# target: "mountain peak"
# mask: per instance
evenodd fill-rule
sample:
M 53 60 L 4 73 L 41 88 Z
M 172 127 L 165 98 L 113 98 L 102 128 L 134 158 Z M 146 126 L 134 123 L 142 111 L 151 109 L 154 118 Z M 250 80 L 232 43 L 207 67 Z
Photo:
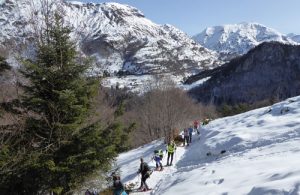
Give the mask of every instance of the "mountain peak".
M 171 25 L 159 25 L 146 18 L 141 11 L 131 6 L 117 3 L 84 3 L 59 0 L 49 0 L 50 2 L 59 3 L 64 11 L 64 17 L 66 24 L 73 29 L 71 37 L 76 43 L 80 52 L 95 59 L 94 68 L 92 74 L 100 74 L 106 72 L 109 76 L 105 81 L 109 87 L 113 85 L 118 75 L 129 75 L 154 74 L 171 75 L 178 83 L 185 77 L 197 73 L 202 70 L 217 66 L 221 63 L 218 58 L 218 54 L 205 48 L 198 44 L 185 33 Z M 0 6 L 0 50 L 9 51 L 9 40 L 15 40 L 16 43 L 23 43 L 25 51 L 31 51 L 33 48 L 27 48 L 29 45 L 29 39 L 34 29 L 29 25 L 32 18 L 32 7 L 36 10 L 35 21 L 38 24 L 42 24 L 40 15 L 42 14 L 41 5 L 36 0 L 34 5 L 25 2 L 34 1 L 30 0 L 21 0 L 16 4 L 16 0 L 6 0 L 3 6 Z M 131 85 L 134 89 L 137 85 L 135 80 L 131 79 L 124 86 Z M 4 56 L 9 59 L 9 52 Z
M 126 12 L 129 14 L 127 15 L 132 15 L 140 17 L 144 17 L 144 15 L 141 11 L 134 7 L 129 5 L 117 3 L 115 2 L 108 2 L 100 4 L 101 5 L 107 9 L 109 9 L 113 11 L 118 11 L 123 10 L 121 11 Z
M 227 25 L 209 27 L 207 28 L 199 34 L 198 34 L 193 37 L 195 41 L 199 43 L 205 47 L 216 51 L 222 53 L 240 55 L 245 53 L 257 45 L 263 42 L 270 41 L 276 41 L 288 44 L 298 44 L 288 37 L 273 29 L 256 22 L 242 22 L 237 24 L 225 24 Z
M 101 8 L 108 11 L 109 10 L 115 12 L 117 12 L 117 14 L 123 13 L 123 15 L 120 15 L 120 17 L 125 16 L 132 16 L 145 17 L 143 13 L 141 11 L 134 7 L 126 4 L 122 4 L 114 2 L 96 3 L 85 3 L 77 1 L 66 1 L 67 4 L 72 5 L 78 7 L 87 7 L 93 9 Z

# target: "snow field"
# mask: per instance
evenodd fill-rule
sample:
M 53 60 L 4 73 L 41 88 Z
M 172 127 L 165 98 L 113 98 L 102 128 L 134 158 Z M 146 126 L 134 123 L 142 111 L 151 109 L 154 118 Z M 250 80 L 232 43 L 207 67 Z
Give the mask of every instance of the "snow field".
M 152 192 L 138 194 L 178 194 L 183 195 L 198 194 L 213 195 L 224 194 L 271 195 L 295 195 L 300 194 L 300 148 L 299 144 L 300 138 L 300 96 L 298 96 L 274 105 L 234 116 L 218 119 L 201 129 L 201 136 L 200 141 L 196 135 L 193 136 L 193 142 L 188 148 L 178 147 L 177 154 L 176 165 L 161 172 L 154 172 L 147 181 L 150 187 L 154 189 Z M 142 156 L 149 160 L 154 150 L 163 147 L 162 142 L 157 141 L 143 147 L 120 155 L 118 159 L 122 171 L 121 175 L 124 182 L 139 182 L 136 173 L 139 166 L 139 158 Z M 219 156 L 220 150 L 226 150 L 225 154 Z M 211 152 L 213 155 L 207 157 L 206 152 Z M 149 165 L 155 167 L 154 162 L 150 162 Z M 130 164 L 124 163 L 125 157 Z M 163 162 L 166 163 L 166 155 Z

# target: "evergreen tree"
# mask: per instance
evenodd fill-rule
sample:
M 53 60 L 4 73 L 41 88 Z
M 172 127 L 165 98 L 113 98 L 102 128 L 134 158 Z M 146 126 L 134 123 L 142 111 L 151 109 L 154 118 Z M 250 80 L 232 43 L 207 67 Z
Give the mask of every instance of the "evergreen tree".
M 11 173 L 5 180 L 0 181 L 0 185 L 3 186 L 0 192 L 15 194 L 34 194 L 50 192 L 57 194 L 63 194 L 69 192 L 80 184 L 86 177 L 97 169 L 105 170 L 109 168 L 111 162 L 116 156 L 118 152 L 126 149 L 127 132 L 130 132 L 130 127 L 124 131 L 122 126 L 117 123 L 104 128 L 99 123 L 89 124 L 87 121 L 88 116 L 92 115 L 91 111 L 92 101 L 98 89 L 99 82 L 95 79 L 87 77 L 86 73 L 90 65 L 89 60 L 78 60 L 75 45 L 70 39 L 70 28 L 64 26 L 63 19 L 59 13 L 55 13 L 52 20 L 48 18 L 45 29 L 37 44 L 37 55 L 34 61 L 30 60 L 24 61 L 24 67 L 23 74 L 28 80 L 30 84 L 24 87 L 25 92 L 22 101 L 23 109 L 27 112 L 29 116 L 26 121 L 24 134 L 21 143 L 14 148 L 17 150 L 23 150 L 27 153 L 25 158 L 18 165 L 18 170 Z

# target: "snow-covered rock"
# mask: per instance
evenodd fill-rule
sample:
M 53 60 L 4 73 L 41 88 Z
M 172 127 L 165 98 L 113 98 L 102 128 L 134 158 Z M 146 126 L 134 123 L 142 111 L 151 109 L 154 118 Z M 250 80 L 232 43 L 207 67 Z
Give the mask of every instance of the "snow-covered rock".
M 150 193 L 139 193 L 142 194 L 154 194 L 161 195 L 178 194 L 183 195 L 198 194 L 219 195 L 223 194 L 234 195 L 246 194 L 251 195 L 267 195 L 272 194 L 277 195 L 288 194 L 292 195 L 300 194 L 300 149 L 299 145 L 300 137 L 300 95 L 286 100 L 269 107 L 265 107 L 234 116 L 218 119 L 201 128 L 201 138 L 194 134 L 192 144 L 188 147 L 178 147 L 175 157 L 176 166 L 168 167 L 163 172 L 154 172 L 147 181 L 149 185 L 154 190 Z M 139 178 L 136 172 L 139 165 L 139 158 L 141 157 L 153 167 L 155 166 L 153 161 L 151 161 L 151 157 L 155 149 L 165 149 L 162 142 L 157 141 L 147 145 L 120 155 L 117 162 L 120 167 L 122 180 L 126 184 L 131 183 L 139 186 Z M 227 150 L 224 154 L 220 155 L 221 150 Z M 166 164 L 166 158 L 162 161 Z M 210 151 L 211 155 L 207 156 Z
M 93 3 L 65 2 L 62 0 L 51 0 L 48 2 L 54 2 L 55 6 L 62 7 L 65 13 L 65 20 L 67 24 L 73 28 L 72 39 L 77 42 L 79 50 L 89 56 L 94 57 L 96 61 L 94 69 L 94 73 L 101 73 L 105 71 L 111 75 L 115 75 L 117 73 L 138 75 L 145 74 L 168 74 L 185 76 L 216 66 L 220 63 L 218 59 L 218 54 L 203 47 L 192 39 L 186 34 L 178 29 L 168 24 L 164 25 L 156 24 L 145 17 L 142 12 L 135 8 L 130 6 L 117 3 L 101 3 L 99 4 Z M 25 50 L 30 53 L 28 47 L 33 30 L 32 21 L 42 25 L 41 14 L 42 10 L 39 1 L 23 0 L 5 0 L 0 6 L 0 51 L 3 50 L 8 57 L 16 52 L 11 49 L 16 48 Z
M 252 48 L 258 45 L 263 42 L 276 41 L 283 43 L 290 44 L 298 44 L 287 36 L 271 28 L 265 26 L 258 23 L 248 23 L 244 22 L 237 24 L 231 24 L 220 26 L 209 27 L 207 28 L 199 34 L 198 34 L 193 37 L 195 41 L 207 48 L 218 52 L 224 55 L 224 57 L 233 56 L 244 54 L 248 52 Z

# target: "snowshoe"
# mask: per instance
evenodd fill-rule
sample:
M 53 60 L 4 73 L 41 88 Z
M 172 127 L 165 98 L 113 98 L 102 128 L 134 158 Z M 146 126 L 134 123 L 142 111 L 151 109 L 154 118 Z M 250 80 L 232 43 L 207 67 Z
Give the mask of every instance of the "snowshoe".
M 136 189 L 130 192 L 145 192 L 150 191 L 153 189 L 149 188 L 150 189 L 142 188 L 143 189 L 137 188 L 139 189 Z
M 144 188 L 143 191 L 144 192 L 153 190 L 151 188 L 147 189 Z

